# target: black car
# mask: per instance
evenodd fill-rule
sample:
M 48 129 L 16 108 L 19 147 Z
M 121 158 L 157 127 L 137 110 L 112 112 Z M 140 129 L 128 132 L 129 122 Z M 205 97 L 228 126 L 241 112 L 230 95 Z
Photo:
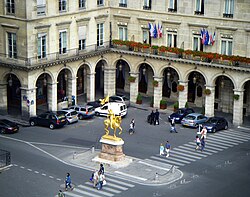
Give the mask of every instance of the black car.
M 101 104 L 100 100 L 94 100 L 96 101 L 91 101 L 87 103 L 88 106 L 92 106 L 94 109 L 101 106 Z
M 179 108 L 177 111 L 177 112 L 171 114 L 168 118 L 169 122 L 171 122 L 174 117 L 175 119 L 175 123 L 181 123 L 181 120 L 186 116 L 189 114 L 196 112 L 191 108 Z
M 36 125 L 48 127 L 51 129 L 57 128 L 59 127 L 63 127 L 67 122 L 67 120 L 64 114 L 56 112 L 46 112 L 44 113 L 39 115 L 35 117 L 31 117 L 29 121 L 31 126 L 35 126 Z
M 206 127 L 207 131 L 207 132 L 214 133 L 219 130 L 227 130 L 228 128 L 228 123 L 226 119 L 222 117 L 210 117 L 206 122 L 202 124 L 202 125 Z
M 17 124 L 6 119 L 1 119 L 0 122 L 0 133 L 4 134 L 5 133 L 11 133 L 9 134 L 13 133 L 17 133 L 19 130 L 19 126 Z

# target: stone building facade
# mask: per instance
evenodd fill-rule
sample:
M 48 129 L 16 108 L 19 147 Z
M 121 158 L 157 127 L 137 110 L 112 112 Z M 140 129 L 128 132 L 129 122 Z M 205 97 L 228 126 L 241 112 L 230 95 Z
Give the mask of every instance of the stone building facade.
M 212 62 L 197 61 L 195 57 L 189 58 L 167 54 L 163 55 L 152 51 L 132 50 L 126 46 L 113 45 L 113 39 L 127 40 L 161 46 L 166 46 L 229 55 L 239 56 L 250 58 L 250 2 L 245 0 L 221 0 L 217 1 L 191 0 L 141 0 L 137 1 L 127 0 L 19 0 L 5 0 L 0 2 L 0 107 L 1 113 L 9 113 L 11 108 L 16 108 L 23 117 L 36 115 L 38 106 L 43 105 L 49 110 L 56 110 L 64 106 L 64 98 L 67 97 L 67 104 L 76 103 L 79 96 L 85 95 L 88 101 L 96 99 L 96 93 L 98 92 L 104 95 L 114 95 L 118 89 L 130 94 L 130 101 L 135 103 L 138 92 L 146 96 L 154 96 L 154 107 L 159 107 L 161 99 L 179 101 L 179 107 L 184 107 L 187 102 L 199 107 L 204 107 L 206 116 L 213 116 L 215 110 L 221 111 L 233 114 L 233 123 L 239 125 L 243 123 L 243 116 L 250 115 L 250 63 L 241 63 L 233 64 L 222 61 Z M 206 29 L 214 39 L 214 45 L 202 45 L 200 31 Z M 149 30 L 149 23 L 157 27 L 162 27 L 162 37 L 156 38 L 151 37 Z M 135 82 L 128 82 L 129 75 L 135 77 Z M 206 89 L 210 90 L 210 94 L 203 94 Z M 182 92 L 177 90 L 180 86 L 184 87 Z M 152 84 L 157 80 L 157 86 Z

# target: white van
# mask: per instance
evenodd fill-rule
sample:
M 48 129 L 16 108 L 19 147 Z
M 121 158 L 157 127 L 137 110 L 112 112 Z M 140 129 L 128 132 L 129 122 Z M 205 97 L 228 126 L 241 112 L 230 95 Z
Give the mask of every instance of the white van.
M 109 112 L 107 111 L 111 109 L 116 116 L 120 116 L 123 117 L 127 115 L 127 107 L 125 103 L 119 102 L 109 102 L 111 103 L 107 103 L 100 107 L 97 107 L 95 110 L 95 115 L 100 116 L 105 116 L 107 117 Z

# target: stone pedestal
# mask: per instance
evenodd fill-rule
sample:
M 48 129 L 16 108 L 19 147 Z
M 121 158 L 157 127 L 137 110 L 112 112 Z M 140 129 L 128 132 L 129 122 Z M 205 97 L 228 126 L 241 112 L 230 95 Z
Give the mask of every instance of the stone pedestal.
M 100 141 L 102 144 L 102 149 L 100 155 L 99 153 L 99 158 L 107 160 L 116 162 L 117 161 L 123 161 L 125 158 L 125 154 L 123 152 L 123 146 L 124 142 L 121 138 L 120 140 L 104 139 L 103 136 Z

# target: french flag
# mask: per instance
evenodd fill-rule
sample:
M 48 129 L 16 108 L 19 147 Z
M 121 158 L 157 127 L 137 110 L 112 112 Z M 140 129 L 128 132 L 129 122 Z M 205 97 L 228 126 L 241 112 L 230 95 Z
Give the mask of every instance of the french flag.
M 162 32 L 163 34 L 162 29 L 162 24 L 161 26 L 158 22 L 158 27 L 157 31 L 158 35 L 158 38 L 162 38 Z
M 152 37 L 157 38 L 157 28 L 155 23 L 154 28 L 153 34 L 154 36 Z
M 154 28 L 152 24 L 150 23 L 148 23 L 150 33 L 150 37 L 154 37 Z

